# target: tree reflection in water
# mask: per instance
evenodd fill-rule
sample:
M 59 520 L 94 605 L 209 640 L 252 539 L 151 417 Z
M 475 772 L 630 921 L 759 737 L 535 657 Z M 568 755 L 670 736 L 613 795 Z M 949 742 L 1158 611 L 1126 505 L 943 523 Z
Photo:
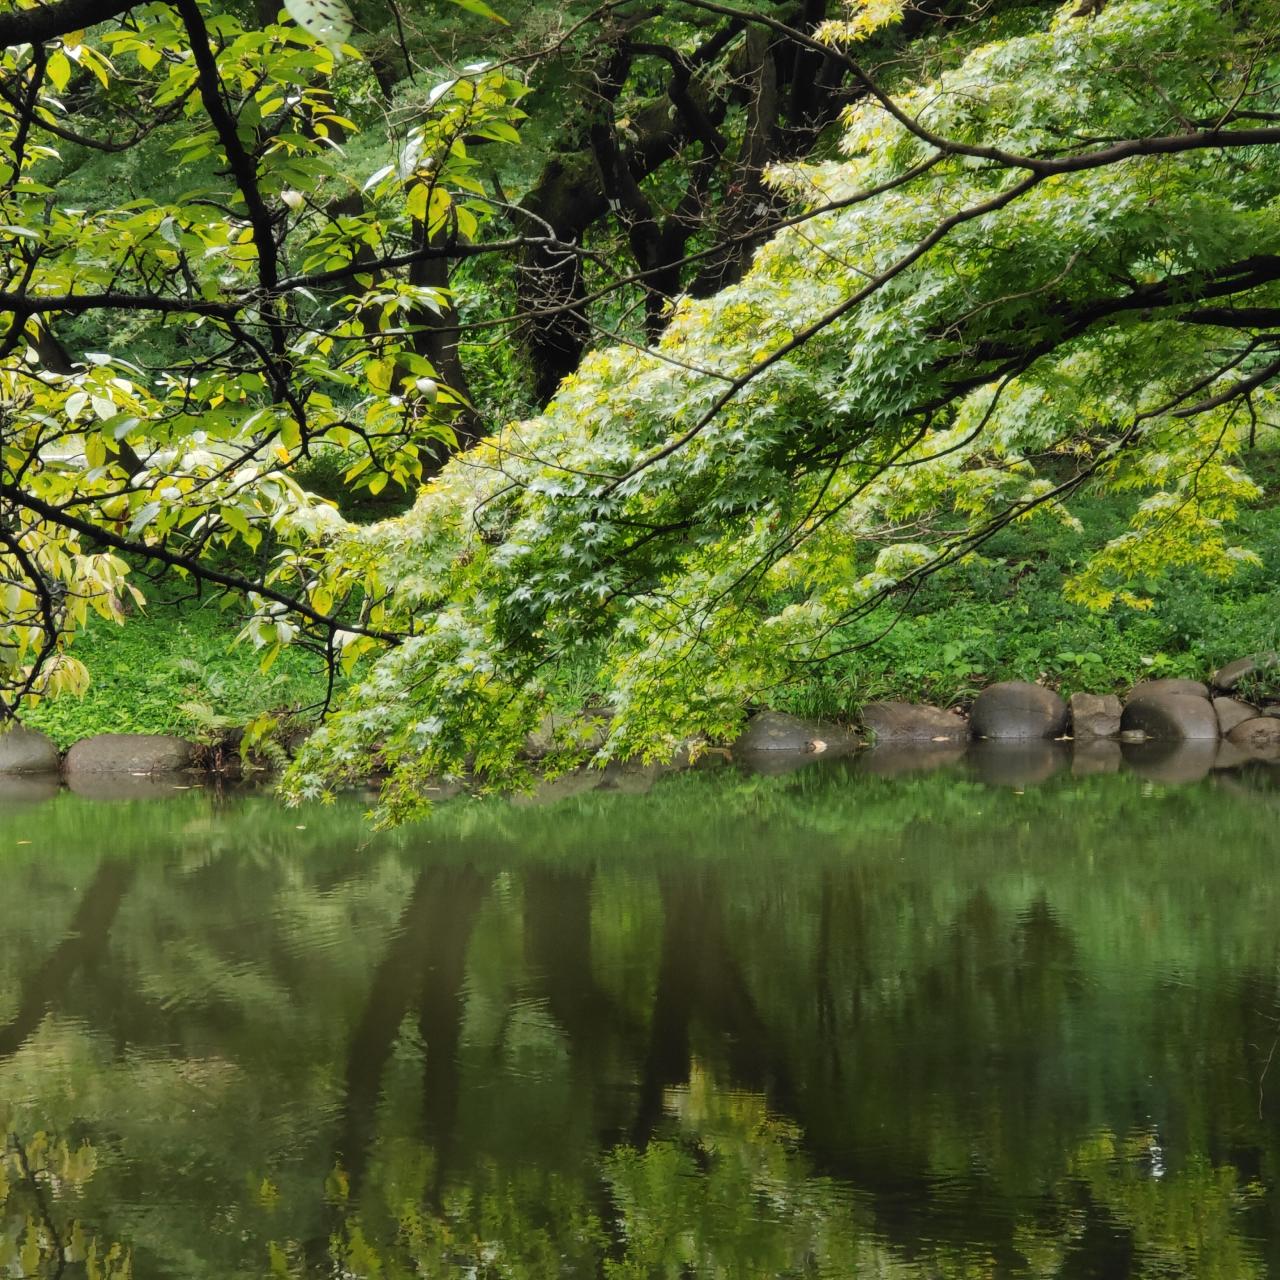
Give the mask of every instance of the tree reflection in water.
M 1273 817 L 1264 803 L 1211 786 L 1161 792 L 1132 777 L 1065 778 L 1022 796 L 953 777 L 881 779 L 828 770 L 804 778 L 672 778 L 644 797 L 585 795 L 544 810 L 462 804 L 428 828 L 367 842 L 354 805 L 305 824 L 257 799 L 114 807 L 108 848 L 100 809 L 69 796 L 0 818 L 0 848 L 45 833 L 6 862 L 8 895 L 0 916 L 0 1090 L 8 1133 L 0 1266 L 15 1274 L 115 1275 L 158 1276 L 1056 1276 L 1260 1277 L 1277 1265 L 1277 1106 L 1264 1074 L 1274 1040 L 1280 891 L 1269 866 Z

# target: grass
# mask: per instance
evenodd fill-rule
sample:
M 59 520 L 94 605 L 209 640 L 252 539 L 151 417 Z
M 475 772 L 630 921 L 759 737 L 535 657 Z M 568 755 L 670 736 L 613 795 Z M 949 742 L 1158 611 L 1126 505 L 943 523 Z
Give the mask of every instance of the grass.
M 200 601 L 168 602 L 157 600 L 122 627 L 94 619 L 72 650 L 91 672 L 91 685 L 83 698 L 66 697 L 45 701 L 23 713 L 23 722 L 51 736 L 63 749 L 79 739 L 99 733 L 172 733 L 194 739 L 202 728 L 201 717 L 184 710 L 184 704 L 201 704 L 239 724 L 265 711 L 296 710 L 318 702 L 324 696 L 325 680 L 319 661 L 303 651 L 286 651 L 267 674 L 259 670 L 258 655 L 246 645 L 232 645 L 239 626 L 237 615 Z

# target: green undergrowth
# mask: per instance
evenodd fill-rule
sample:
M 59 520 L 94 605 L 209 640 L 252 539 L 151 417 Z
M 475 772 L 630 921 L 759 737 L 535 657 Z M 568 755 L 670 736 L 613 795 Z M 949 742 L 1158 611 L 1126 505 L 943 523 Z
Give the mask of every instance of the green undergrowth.
M 842 640 L 850 647 L 812 678 L 764 693 L 763 702 L 799 714 L 848 718 L 873 698 L 897 698 L 949 705 L 967 702 L 985 685 L 1004 679 L 1040 680 L 1063 692 L 1122 692 L 1138 680 L 1162 677 L 1201 677 L 1235 657 L 1280 646 L 1280 504 L 1267 501 L 1241 515 L 1235 539 L 1260 555 L 1262 565 L 1244 567 L 1224 582 L 1189 573 L 1147 584 L 1154 606 L 1145 611 L 1118 605 L 1103 613 L 1070 604 L 1063 597 L 1064 580 L 1082 565 L 1092 547 L 1124 530 L 1129 504 L 1111 496 L 1081 498 L 1073 508 L 1085 527 L 1079 532 L 1047 519 L 1010 528 L 986 545 L 981 559 L 923 588 L 900 619 L 887 608 L 849 630 Z
M 1128 505 L 1111 496 L 1085 497 L 1076 506 L 1083 532 L 1048 519 L 1012 528 L 993 540 L 974 563 L 922 589 L 899 621 L 885 609 L 842 637 L 849 648 L 812 677 L 758 693 L 760 705 L 804 715 L 853 720 L 864 702 L 883 697 L 962 705 L 987 684 L 1004 679 L 1042 680 L 1065 693 L 1123 691 L 1139 679 L 1167 676 L 1202 677 L 1218 665 L 1252 651 L 1280 648 L 1280 505 L 1266 501 L 1241 516 L 1238 540 L 1258 553 L 1263 564 L 1244 568 L 1224 583 L 1189 574 L 1152 586 L 1155 604 L 1148 612 L 1121 607 L 1096 614 L 1063 599 L 1062 584 L 1099 542 L 1123 530 Z M 75 645 L 93 680 L 86 696 L 42 703 L 24 715 L 25 722 L 53 736 L 61 746 L 101 732 L 172 732 L 198 737 L 210 729 L 195 707 L 237 725 L 265 712 L 294 712 L 323 700 L 324 674 L 313 655 L 289 650 L 264 674 L 253 649 L 232 643 L 240 625 L 236 612 L 221 612 L 212 602 L 154 602 L 122 627 L 95 621 Z M 560 667 L 553 679 L 552 703 L 567 709 L 598 701 L 603 693 L 588 653 Z
M 23 722 L 52 736 L 62 749 L 82 738 L 101 733 L 174 733 L 198 740 L 230 724 L 241 725 L 263 713 L 296 712 L 323 699 L 326 685 L 320 661 L 302 650 L 284 652 L 266 674 L 259 669 L 259 655 L 248 646 L 232 644 L 241 624 L 236 613 L 220 611 L 214 603 L 198 601 L 167 602 L 152 598 L 146 609 L 120 626 L 95 618 L 76 642 L 74 650 L 90 671 L 91 682 L 86 695 L 45 701 L 23 713 Z

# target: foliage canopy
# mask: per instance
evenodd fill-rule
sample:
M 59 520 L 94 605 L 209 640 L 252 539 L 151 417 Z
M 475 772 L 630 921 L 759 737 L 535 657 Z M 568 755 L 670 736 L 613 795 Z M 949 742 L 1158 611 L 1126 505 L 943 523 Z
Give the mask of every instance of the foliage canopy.
M 340 158 L 357 125 L 339 106 L 361 64 L 331 30 L 276 24 L 254 31 L 191 0 L 136 8 L 117 26 L 8 48 L 5 76 L 34 105 L 6 116 L 6 363 L 2 538 L 10 580 L 3 662 L 11 703 L 82 680 L 64 642 L 88 608 L 117 613 L 131 552 L 253 595 L 246 635 L 269 655 L 296 638 L 360 665 L 359 678 L 296 766 L 289 789 L 305 797 L 374 768 L 389 769 L 386 815 L 414 813 L 431 776 L 469 771 L 494 784 L 522 778 L 521 749 L 564 665 L 589 664 L 615 715 L 598 759 L 671 754 L 688 735 L 732 733 L 748 700 L 841 652 L 859 619 L 900 609 L 921 582 L 976 555 L 993 532 L 1034 517 L 1071 520 L 1070 499 L 1089 485 L 1134 494 L 1131 526 L 1080 566 L 1067 591 L 1087 606 L 1142 608 L 1172 568 L 1223 577 L 1252 554 L 1232 543 L 1230 520 L 1260 492 L 1243 455 L 1268 447 L 1278 332 L 1276 6 L 1130 0 L 1072 10 L 969 15 L 895 70 L 873 75 L 859 58 L 867 40 L 915 16 L 894 5 L 856 4 L 844 18 L 800 30 L 765 8 L 682 0 L 679 13 L 788 41 L 836 68 L 848 102 L 831 145 L 767 171 L 771 233 L 739 280 L 707 296 L 693 287 L 649 325 L 587 355 L 541 414 L 500 427 L 477 423 L 440 368 L 461 327 L 447 281 L 422 266 L 498 253 L 587 252 L 526 224 L 508 237 L 498 185 L 483 180 L 474 150 L 518 142 L 526 85 L 501 66 L 476 66 L 435 89 L 384 165 L 353 176 Z M 146 103 L 204 186 L 106 209 L 65 208 L 43 177 L 76 67 L 103 101 Z M 145 371 L 116 350 L 58 370 L 39 352 L 50 323 L 95 309 L 172 315 L 195 348 L 174 366 Z M 350 482 L 425 484 L 409 513 L 369 525 L 351 524 L 297 483 L 296 464 L 326 447 L 350 452 Z M 255 547 L 270 534 L 271 565 L 226 571 L 218 546 Z M 694 239 L 688 263 L 724 250 Z M 562 763 L 586 754 L 579 741 L 563 742 Z M 359 193 L 353 204 L 330 198 L 334 183 Z
M 840 649 L 848 624 L 979 549 L 994 529 L 1040 514 L 1070 519 L 1068 499 L 1088 481 L 1138 493 L 1131 529 L 1099 549 L 1069 584 L 1073 597 L 1096 607 L 1145 604 L 1140 584 L 1179 564 L 1220 577 L 1251 553 L 1231 545 L 1227 522 L 1259 490 L 1239 463 L 1268 415 L 1275 360 L 1276 178 L 1273 129 L 1242 123 L 1272 84 L 1273 10 L 1228 11 L 1215 4 L 1115 3 L 1088 22 L 1062 11 L 1041 30 L 980 45 L 939 78 L 892 97 L 872 95 L 847 113 L 840 158 L 774 170 L 771 178 L 804 211 L 763 248 L 743 281 L 704 301 L 682 300 L 654 348 L 615 347 L 590 356 L 541 417 L 514 425 L 450 464 L 403 519 L 346 535 L 338 555 L 378 560 L 415 636 L 383 659 L 318 741 L 294 779 L 300 793 L 378 750 L 394 769 L 389 797 L 398 811 L 411 810 L 423 773 L 475 767 L 505 777 L 541 704 L 547 667 L 589 643 L 601 658 L 616 715 L 602 756 L 669 753 L 686 733 L 729 734 L 745 700 Z

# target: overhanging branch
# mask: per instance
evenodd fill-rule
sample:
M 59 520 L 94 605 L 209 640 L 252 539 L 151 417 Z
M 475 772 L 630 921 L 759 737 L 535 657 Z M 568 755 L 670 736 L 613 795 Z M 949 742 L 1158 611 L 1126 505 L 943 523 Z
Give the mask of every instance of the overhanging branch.
M 158 544 L 150 544 L 117 534 L 102 525 L 73 515 L 63 509 L 44 501 L 14 485 L 0 484 L 0 496 L 44 520 L 123 552 L 148 559 L 190 573 L 194 578 L 245 594 L 252 593 L 281 605 L 291 612 L 323 628 L 330 634 L 343 631 L 366 636 L 397 645 L 406 637 L 402 634 L 364 626 L 318 611 L 299 598 L 239 574 L 223 571 Z
M 138 0 L 58 0 L 58 2 L 0 14 L 0 47 L 8 48 L 24 44 L 36 44 L 68 34 L 122 15 L 134 7 Z

